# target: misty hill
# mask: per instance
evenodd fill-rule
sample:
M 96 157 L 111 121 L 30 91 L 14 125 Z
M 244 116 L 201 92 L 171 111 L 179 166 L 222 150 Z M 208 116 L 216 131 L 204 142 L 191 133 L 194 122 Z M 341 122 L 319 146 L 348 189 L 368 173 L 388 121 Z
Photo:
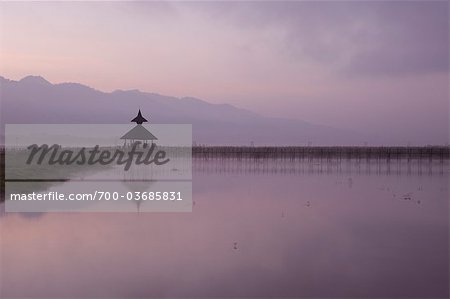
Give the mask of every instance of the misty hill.
M 103 92 L 78 83 L 67 83 L 53 84 L 38 76 L 28 76 L 19 81 L 13 81 L 0 77 L 0 88 L 2 115 L 2 126 L 6 123 L 90 123 L 94 124 L 107 123 L 128 123 L 135 115 L 139 107 L 150 123 L 193 124 L 193 140 L 198 143 L 211 144 L 249 145 L 252 141 L 256 145 L 304 145 L 310 142 L 315 145 L 344 144 L 356 144 L 361 145 L 368 137 L 352 132 L 308 123 L 300 120 L 265 117 L 244 109 L 240 109 L 229 104 L 212 104 L 202 100 L 188 97 L 178 98 L 133 90 L 119 90 L 109 93 Z

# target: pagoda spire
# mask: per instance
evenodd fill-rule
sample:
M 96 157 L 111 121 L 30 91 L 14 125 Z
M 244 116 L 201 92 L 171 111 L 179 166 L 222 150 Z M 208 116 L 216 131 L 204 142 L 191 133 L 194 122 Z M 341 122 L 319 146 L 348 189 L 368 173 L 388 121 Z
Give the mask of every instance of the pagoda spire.
M 140 125 L 144 122 L 148 122 L 142 115 L 140 109 L 139 110 L 137 115 L 133 120 L 132 118 L 131 122 L 135 122 L 139 125 Z

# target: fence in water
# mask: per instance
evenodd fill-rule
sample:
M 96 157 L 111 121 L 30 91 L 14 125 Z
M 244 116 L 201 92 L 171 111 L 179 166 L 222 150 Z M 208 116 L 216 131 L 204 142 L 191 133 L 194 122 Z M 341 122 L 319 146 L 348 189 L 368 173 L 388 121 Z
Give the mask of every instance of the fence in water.
M 416 159 L 441 160 L 446 160 L 450 158 L 450 147 L 446 146 L 410 147 L 388 147 L 330 146 L 314 147 L 310 146 L 304 147 L 252 147 L 230 146 L 194 146 L 192 150 L 193 157 L 206 159 L 210 158 L 259 159 L 275 158 L 282 159 L 333 159 L 337 160 L 348 159 L 364 159 L 368 160 L 375 159 L 384 159 L 387 161 L 395 159 L 405 159 L 409 161 Z

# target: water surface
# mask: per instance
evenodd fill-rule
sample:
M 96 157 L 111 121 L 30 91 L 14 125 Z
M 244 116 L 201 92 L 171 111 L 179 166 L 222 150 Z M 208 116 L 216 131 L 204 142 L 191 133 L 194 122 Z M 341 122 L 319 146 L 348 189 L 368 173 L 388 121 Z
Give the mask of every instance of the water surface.
M 448 165 L 386 164 L 373 163 L 369 165 L 351 162 L 338 165 L 324 162 L 309 163 L 237 161 L 198 161 L 194 163 L 193 184 L 193 213 L 4 213 L 0 219 L 1 263 L 1 298 L 103 298 L 220 297 L 397 297 L 448 298 L 449 278 Z

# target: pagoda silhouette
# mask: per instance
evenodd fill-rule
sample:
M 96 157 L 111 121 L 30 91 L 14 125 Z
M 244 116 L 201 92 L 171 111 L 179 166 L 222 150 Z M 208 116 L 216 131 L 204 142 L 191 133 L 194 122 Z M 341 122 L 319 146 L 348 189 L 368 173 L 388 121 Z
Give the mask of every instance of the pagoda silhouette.
M 135 122 L 136 126 L 119 139 L 124 140 L 124 147 L 128 145 L 129 146 L 133 145 L 136 142 L 141 142 L 143 145 L 143 147 L 147 147 L 150 142 L 152 145 L 154 140 L 159 140 L 155 136 L 142 125 L 145 122 L 149 122 L 142 115 L 140 108 L 137 115 L 137 116 L 130 121 Z

